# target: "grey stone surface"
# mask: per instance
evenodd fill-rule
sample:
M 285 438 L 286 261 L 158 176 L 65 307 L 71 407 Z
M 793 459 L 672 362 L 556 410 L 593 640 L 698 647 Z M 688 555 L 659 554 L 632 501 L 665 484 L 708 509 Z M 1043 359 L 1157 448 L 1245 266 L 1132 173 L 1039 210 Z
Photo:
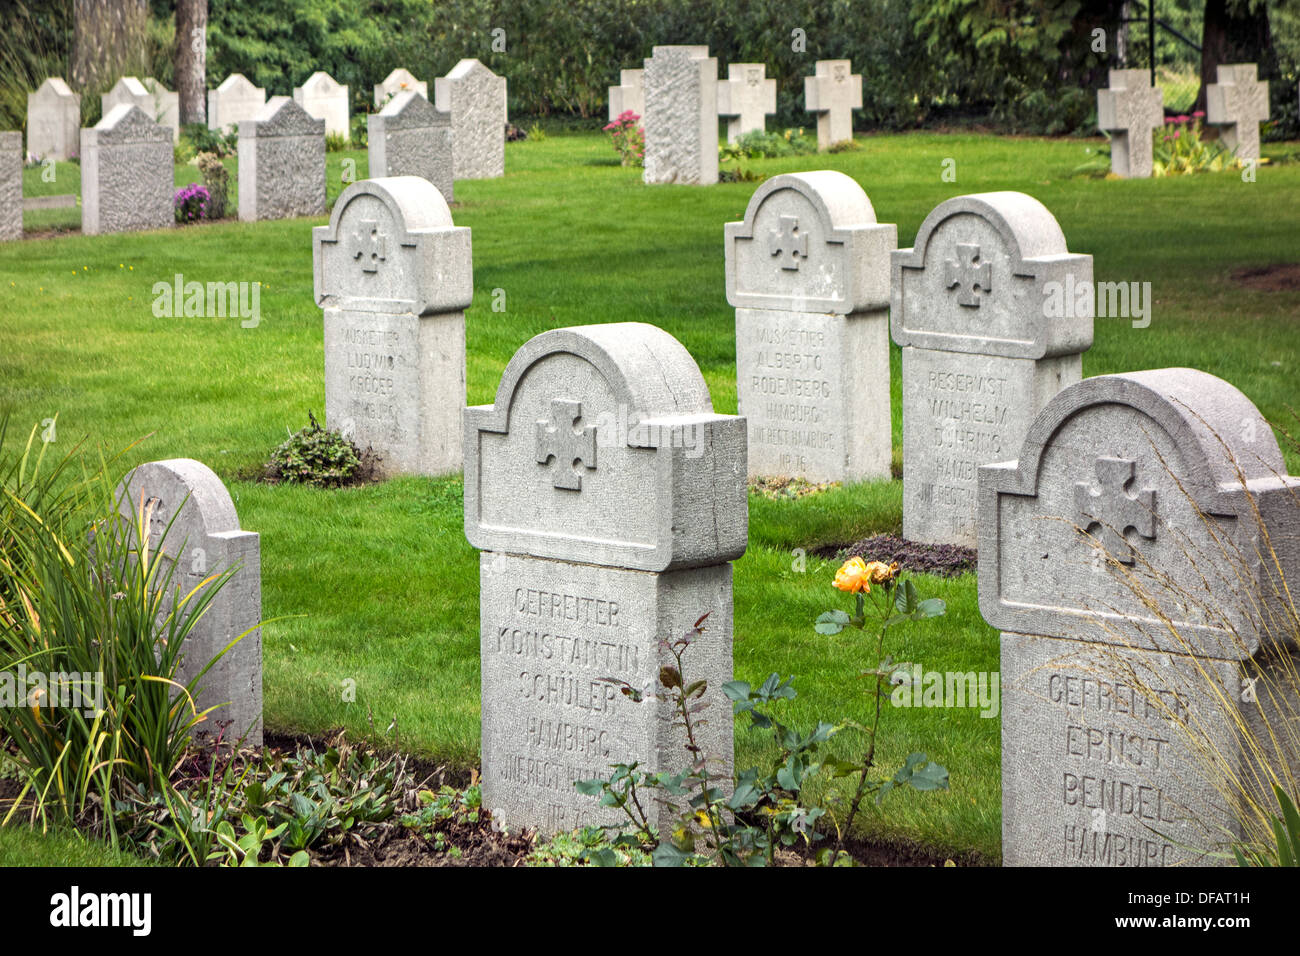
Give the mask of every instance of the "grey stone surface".
M 27 152 L 40 159 L 66 160 L 79 155 L 80 115 L 80 98 L 72 92 L 63 79 L 51 77 L 45 80 L 36 92 L 28 94 L 27 133 L 28 139 Z
M 904 537 L 915 541 L 975 546 L 976 468 L 1015 453 L 1036 415 L 1058 391 L 1081 379 L 1081 353 L 1092 345 L 1093 296 L 1076 302 L 1075 290 L 1092 289 L 1092 258 L 1067 252 L 1064 236 L 1052 214 L 1038 201 L 1022 193 L 1000 192 L 956 197 L 937 206 L 920 226 L 914 247 L 892 253 L 891 328 L 894 341 L 902 347 Z M 1072 306 L 1066 317 L 1050 317 L 1047 305 L 1053 290 L 1062 290 Z
M 302 87 L 294 87 L 293 98 L 312 118 L 325 120 L 325 131 L 327 135 L 340 135 L 350 141 L 350 106 L 348 86 L 339 84 L 327 73 L 319 71 L 311 75 Z
M 185 641 L 179 671 L 181 683 L 186 683 L 234 640 L 247 632 L 201 679 L 195 703 L 199 711 L 218 706 L 195 730 L 196 739 L 220 737 L 228 745 L 242 737 L 246 746 L 262 746 L 262 690 L 261 605 L 260 545 L 258 533 L 241 530 L 231 497 L 219 478 L 204 464 L 190 459 L 174 459 L 143 464 L 126 476 L 117 492 L 121 511 L 126 518 L 143 513 L 148 520 L 150 549 L 166 563 L 159 570 L 160 581 L 171 571 L 170 590 L 185 595 L 197 587 L 208 588 L 213 577 L 234 569 Z
M 93 128 L 81 130 L 82 231 L 85 235 L 170 227 L 174 222 L 173 199 L 174 189 L 173 147 L 170 131 L 150 119 L 139 107 L 123 104 L 116 107 Z
M 646 59 L 643 75 L 645 106 L 643 127 L 645 132 L 645 162 L 643 181 L 648 184 L 669 184 L 710 185 L 718 181 L 717 60 L 709 56 L 706 46 L 655 46 L 650 59 Z
M 102 114 L 106 115 L 116 106 L 124 104 L 138 106 L 153 120 L 171 131 L 173 142 L 179 139 L 179 115 L 178 94 L 168 90 L 151 77 L 142 81 L 134 77 L 123 77 L 106 93 L 101 95 Z
M 496 178 L 504 176 L 504 147 L 507 118 L 507 80 L 497 75 L 476 59 L 462 59 L 445 77 L 435 78 L 435 101 L 439 110 L 450 114 L 454 147 L 454 179 Z
M 216 89 L 208 91 L 207 118 L 209 128 L 214 130 L 237 131 L 239 123 L 245 120 L 256 119 L 264 107 L 267 99 L 265 89 L 255 86 L 241 73 L 230 74 Z
M 620 71 L 620 85 L 609 88 L 608 120 L 614 121 L 624 112 L 630 110 L 643 120 L 645 109 L 645 99 L 642 69 L 625 69 Z
M 454 198 L 454 145 L 450 114 L 437 110 L 421 93 L 409 91 L 396 94 L 381 111 L 368 117 L 368 139 L 369 167 L 372 178 L 413 175 L 426 179 L 435 185 L 450 204 Z
M 890 255 L 898 243 L 894 224 L 878 224 L 868 196 L 853 179 L 834 170 L 780 175 L 762 184 L 752 196 L 743 221 L 725 226 L 727 300 L 736 307 L 737 375 L 739 407 L 749 426 L 749 472 L 755 476 L 792 476 L 814 481 L 851 481 L 889 477 L 891 456 L 889 326 Z
M 1269 120 L 1268 82 L 1257 80 L 1257 65 L 1252 63 L 1242 64 L 1222 64 L 1217 67 L 1217 82 L 1206 86 L 1206 118 L 1209 123 L 1221 126 L 1221 137 L 1224 147 L 1235 151 L 1238 158 L 1257 161 L 1260 157 L 1259 123 Z
M 1241 663 L 1253 659 L 1268 671 L 1295 673 L 1287 634 L 1277 628 L 1284 601 L 1280 582 L 1300 574 L 1300 479 L 1289 477 L 1271 429 L 1250 401 L 1228 383 L 1194 369 L 1164 369 L 1088 378 L 1059 393 L 1035 420 L 1016 459 L 982 466 L 979 475 L 979 594 L 981 613 L 1002 632 L 1004 861 L 1011 865 L 1167 865 L 1211 862 L 1237 831 L 1230 780 L 1263 780 L 1256 760 L 1298 768 L 1300 755 L 1267 743 L 1259 751 L 1242 743 L 1234 727 L 1259 735 L 1295 705 L 1295 679 L 1283 679 L 1280 696 L 1252 692 Z
M 1162 88 L 1151 86 L 1149 71 L 1144 69 L 1110 69 L 1108 89 L 1098 89 L 1098 127 L 1111 134 L 1111 169 L 1116 175 L 1126 178 L 1150 178 L 1153 170 L 1153 130 L 1162 127 L 1164 120 Z
M 416 80 L 414 76 L 404 68 L 396 68 L 381 83 L 374 86 L 374 104 L 377 109 L 381 109 L 388 104 L 390 97 L 394 97 L 403 92 L 414 92 L 428 100 L 429 94 L 427 82 Z
M 326 208 L 326 168 L 325 147 L 326 121 L 312 117 L 295 101 L 283 96 L 270 98 L 257 118 L 240 122 L 238 137 L 238 172 L 239 220 L 250 221 L 324 215 Z
M 862 109 L 862 76 L 852 73 L 851 60 L 818 60 L 815 65 L 815 74 L 804 78 L 805 88 L 805 109 L 817 115 L 819 150 L 825 150 L 836 143 L 852 139 L 853 133 L 852 110 Z
M 720 760 L 719 779 L 728 780 L 733 755 L 731 709 L 720 688 L 731 677 L 732 561 L 745 551 L 747 526 L 744 419 L 715 414 L 703 378 L 691 357 L 675 339 L 655 327 L 634 322 L 548 330 L 523 345 L 504 371 L 494 404 L 465 409 L 465 530 L 470 543 L 481 549 L 482 776 L 485 805 L 510 828 L 536 827 L 548 833 L 617 819 L 572 786 L 577 780 L 608 776 L 612 763 L 638 761 L 643 770 L 680 772 L 689 761 L 667 705 L 655 698 L 659 668 L 670 660 L 658 641 L 682 634 L 707 612 L 705 632 L 685 653 L 688 679 L 707 679 L 710 707 L 702 746 Z M 603 679 L 623 679 L 646 695 L 638 704 Z M 666 826 L 670 812 L 660 807 L 655 821 Z
M 23 178 L 22 133 L 17 131 L 0 133 L 0 241 L 22 238 L 23 228 L 23 203 L 22 190 Z
M 776 80 L 766 78 L 764 63 L 730 63 L 728 67 L 728 79 L 718 83 L 717 92 L 718 115 L 727 119 L 728 142 L 734 142 L 741 135 L 748 132 L 765 130 L 766 115 L 776 113 Z
M 383 458 L 379 468 L 387 474 L 406 473 L 433 475 L 459 471 L 462 465 L 461 412 L 465 403 L 465 348 L 464 313 L 473 295 L 470 229 L 455 226 L 444 198 L 428 180 L 408 176 L 361 181 L 349 187 L 336 202 L 329 225 L 313 229 L 315 299 L 323 309 L 327 423 L 364 448 L 370 446 Z

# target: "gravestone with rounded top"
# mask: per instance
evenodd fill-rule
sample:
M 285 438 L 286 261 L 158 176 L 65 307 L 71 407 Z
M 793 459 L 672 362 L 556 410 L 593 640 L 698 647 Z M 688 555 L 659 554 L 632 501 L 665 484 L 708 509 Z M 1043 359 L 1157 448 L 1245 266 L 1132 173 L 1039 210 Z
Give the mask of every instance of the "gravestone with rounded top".
M 435 101 L 439 110 L 450 114 L 454 147 L 454 179 L 498 178 L 504 176 L 504 147 L 507 118 L 507 80 L 494 73 L 477 59 L 462 59 L 446 76 L 435 79 Z
M 1018 448 L 1035 416 L 1057 392 L 1081 379 L 1081 353 L 1091 346 L 1093 330 L 1092 256 L 1069 253 L 1059 223 L 1038 200 L 1019 192 L 996 192 L 955 197 L 937 206 L 922 223 L 913 247 L 892 253 L 891 324 L 893 339 L 902 349 L 903 465 L 903 535 L 916 542 L 976 545 L 976 470 L 982 464 L 1002 460 Z
M 230 75 L 216 88 L 208 92 L 207 122 L 210 129 L 228 132 L 237 131 L 239 123 L 245 120 L 258 118 L 267 100 L 265 88 L 257 87 L 242 74 L 236 73 Z
M 853 110 L 862 108 L 862 76 L 852 73 L 851 60 L 818 60 L 815 65 L 815 75 L 804 77 L 806 110 L 817 114 L 818 150 L 826 150 L 836 143 L 853 139 Z
M 81 130 L 82 233 L 87 235 L 169 227 L 174 221 L 172 200 L 174 188 L 173 147 L 169 130 L 153 121 L 136 105 L 120 104 L 102 118 L 95 128 Z
M 40 159 L 67 160 L 79 154 L 80 118 L 80 98 L 72 92 L 63 79 L 51 76 L 36 91 L 27 95 L 27 152 Z
M 436 109 L 420 92 L 407 91 L 396 94 L 379 113 L 368 116 L 369 169 L 373 178 L 413 175 L 426 179 L 436 186 L 449 203 L 454 199 L 454 147 L 450 114 Z
M 643 119 L 645 110 L 645 100 L 642 69 L 622 69 L 620 73 L 620 85 L 609 87 L 608 120 L 615 121 L 623 112 L 632 111 L 639 119 Z
M 485 804 L 506 826 L 555 833 L 586 824 L 614 824 L 618 815 L 575 790 L 575 781 L 609 776 L 612 764 L 637 762 L 643 771 L 681 772 L 689 760 L 668 704 L 655 698 L 660 667 L 673 661 L 659 641 L 679 637 L 707 613 L 704 632 L 684 653 L 687 680 L 706 679 L 708 709 L 699 740 L 720 780 L 729 780 L 733 749 L 731 709 L 720 689 L 731 677 L 732 561 L 744 553 L 748 534 L 744 419 L 714 413 L 707 387 L 691 355 L 669 334 L 645 323 L 618 323 L 551 330 L 524 343 L 505 369 L 493 404 L 465 409 L 465 532 L 480 555 L 483 790 Z M 639 703 L 605 678 L 624 681 L 645 695 Z M 670 820 L 669 809 L 646 807 L 661 830 Z
M 377 109 L 381 109 L 387 105 L 391 98 L 405 92 L 415 92 L 428 100 L 428 85 L 426 81 L 419 81 L 408 71 L 402 67 L 392 70 L 382 83 L 375 85 L 374 90 L 374 104 Z
M 325 121 L 312 117 L 295 101 L 282 95 L 270 99 L 255 119 L 241 121 L 239 125 L 238 146 L 239 215 L 241 222 L 322 215 L 326 207 Z
M 1296 769 L 1300 755 L 1269 742 L 1266 728 L 1283 726 L 1282 700 L 1264 692 L 1281 673 L 1295 670 L 1294 648 L 1279 644 L 1283 580 L 1300 572 L 1300 479 L 1289 477 L 1272 430 L 1248 399 L 1228 383 L 1195 369 L 1174 368 L 1088 378 L 1057 394 L 1035 420 L 1015 459 L 982 466 L 979 477 L 979 601 L 984 618 L 1001 632 L 1004 862 L 1009 865 L 1199 865 L 1232 859 L 1228 842 L 1240 834 L 1232 792 L 1245 782 Z M 1294 698 L 1294 679 L 1279 686 Z M 1262 745 L 1255 751 L 1243 731 Z
M 643 181 L 648 184 L 675 184 L 709 185 L 718 181 L 717 60 L 709 56 L 707 46 L 656 46 L 644 64 L 645 113 L 643 126 L 645 135 L 645 161 Z
M 1109 89 L 1098 89 L 1098 127 L 1110 134 L 1112 173 L 1125 178 L 1149 178 L 1153 171 L 1153 130 L 1161 127 L 1164 121 L 1163 89 L 1151 85 L 1149 71 L 1141 69 L 1111 69 L 1109 73 Z
M 443 195 L 428 180 L 407 176 L 361 181 L 349 187 L 336 202 L 329 225 L 313 229 L 315 299 L 323 309 L 327 424 L 364 448 L 371 447 L 382 459 L 378 466 L 384 473 L 441 474 L 459 471 L 462 464 L 460 414 L 466 400 L 464 312 L 473 295 L 470 229 L 455 226 Z
M 878 223 L 867 195 L 853 179 L 833 170 L 775 176 L 754 191 L 743 221 L 726 225 L 726 288 L 729 303 L 736 307 L 737 379 L 740 412 L 748 422 L 749 468 L 752 476 L 797 477 L 816 482 L 889 478 L 891 459 L 889 308 L 890 255 L 897 245 L 897 226 Z
M 217 709 L 195 728 L 195 737 L 202 741 L 262 747 L 262 685 L 260 535 L 241 529 L 232 499 L 224 484 L 206 465 L 191 459 L 175 459 L 141 464 L 125 477 L 117 492 L 120 511 L 132 529 L 148 521 L 150 551 L 165 562 L 159 569 L 159 582 L 171 575 L 165 609 L 174 608 L 175 594 L 185 596 L 197 587 L 196 602 L 216 578 L 231 572 L 184 641 L 177 679 L 185 685 L 226 648 L 234 642 L 200 680 L 195 706 L 200 712 L 216 705 Z
M 1206 118 L 1209 123 L 1221 126 L 1221 136 L 1224 147 L 1234 151 L 1237 157 L 1244 160 L 1258 160 L 1260 156 L 1259 124 L 1269 119 L 1268 82 L 1257 80 L 1257 65 L 1252 63 L 1242 64 L 1222 64 L 1217 67 L 1217 82 L 1206 86 Z
M 339 84 L 327 73 L 319 71 L 310 76 L 301 87 L 294 87 L 293 100 L 304 109 L 309 116 L 325 121 L 325 135 L 340 136 L 350 141 L 350 111 L 348 86 Z
M 727 119 L 727 130 L 728 142 L 735 142 L 737 138 L 745 133 L 765 130 L 766 115 L 776 113 L 776 80 L 766 78 L 764 63 L 730 63 L 728 67 L 728 80 L 718 82 L 717 93 L 718 115 Z
M 22 132 L 0 132 L 0 241 L 21 238 L 23 229 L 23 199 L 22 195 L 23 177 Z

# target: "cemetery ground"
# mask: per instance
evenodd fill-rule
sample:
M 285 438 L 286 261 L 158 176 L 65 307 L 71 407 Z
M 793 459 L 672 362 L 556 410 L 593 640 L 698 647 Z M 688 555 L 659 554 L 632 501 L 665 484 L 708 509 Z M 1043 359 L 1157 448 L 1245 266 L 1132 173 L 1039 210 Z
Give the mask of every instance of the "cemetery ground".
M 138 439 L 121 466 L 174 457 L 197 457 L 227 481 L 243 527 L 261 534 L 266 729 L 320 736 L 335 728 L 463 771 L 476 766 L 479 746 L 478 555 L 464 538 L 461 478 L 405 478 L 337 491 L 258 483 L 254 477 L 275 446 L 325 410 L 320 308 L 312 300 L 311 228 L 324 218 L 242 224 L 233 221 L 152 233 L 43 237 L 3 246 L 0 261 L 0 411 L 12 417 L 11 443 L 35 423 L 57 416 L 56 451 L 80 441 L 118 451 Z M 1233 173 L 1112 182 L 1075 173 L 1103 141 L 919 134 L 859 137 L 857 151 L 745 163 L 760 175 L 828 167 L 845 172 L 865 187 L 880 222 L 899 223 L 899 246 L 908 247 L 928 210 L 949 196 L 1003 189 L 1027 191 L 1058 218 L 1072 251 L 1094 255 L 1096 281 L 1151 282 L 1150 321 L 1098 317 L 1094 345 L 1083 357 L 1084 376 L 1185 364 L 1235 383 L 1271 422 L 1297 433 L 1295 383 L 1300 366 L 1300 292 L 1259 269 L 1300 263 L 1300 144 L 1266 144 L 1256 183 Z M 719 413 L 736 412 L 734 315 L 723 288 L 723 223 L 742 219 L 754 182 L 704 187 L 643 186 L 640 169 L 620 167 L 604 135 L 553 133 L 545 139 L 507 144 L 505 179 L 457 182 L 455 224 L 473 229 L 475 299 L 467 315 L 468 404 L 490 403 L 508 358 L 529 338 L 549 328 L 599 322 L 648 321 L 678 338 L 700 365 Z M 874 663 L 859 631 L 818 636 L 814 618 L 851 600 L 831 587 L 837 549 L 876 533 L 901 532 L 901 429 L 899 351 L 893 346 L 893 388 L 887 397 L 875 381 L 859 381 L 855 401 L 892 403 L 895 479 L 794 496 L 750 494 L 749 550 L 735 565 L 735 677 L 757 683 L 773 672 L 794 676 L 799 696 L 785 712 L 795 726 L 866 718 L 871 699 L 857 672 Z M 861 837 L 984 862 L 1000 860 L 1000 721 L 976 708 L 890 708 L 883 717 L 879 768 L 891 773 L 911 750 L 923 750 L 950 772 L 950 792 L 892 794 L 864 815 Z M 894 629 L 890 653 L 930 671 L 997 672 L 998 634 L 979 616 L 974 572 L 954 577 L 918 576 L 922 596 L 944 598 L 949 613 L 923 627 Z M 153 285 L 187 281 L 260 283 L 260 321 L 246 329 L 237 318 L 155 318 Z M 0 829 L 0 858 L 69 859 L 67 844 Z M 26 170 L 28 195 L 76 192 L 76 164 L 59 164 L 54 184 Z M 737 720 L 736 768 L 756 764 L 770 741 Z M 342 192 L 345 160 L 366 177 L 366 152 L 328 153 L 329 201 Z M 79 209 L 27 212 L 29 232 L 76 225 Z M 860 748 L 847 731 L 832 746 L 846 757 Z M 1291 472 L 1300 468 L 1300 452 L 1283 437 Z M 193 167 L 177 166 L 177 185 L 199 179 Z M 955 160 L 956 182 L 941 179 L 947 159 Z M 345 701 L 344 681 L 355 681 L 355 702 Z M 232 156 L 230 209 L 238 208 Z

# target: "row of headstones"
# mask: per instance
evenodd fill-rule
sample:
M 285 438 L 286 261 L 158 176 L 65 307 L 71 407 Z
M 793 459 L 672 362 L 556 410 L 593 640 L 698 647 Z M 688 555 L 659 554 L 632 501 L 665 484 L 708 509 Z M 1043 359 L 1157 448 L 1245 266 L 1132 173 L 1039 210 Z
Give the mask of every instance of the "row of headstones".
M 1098 90 L 1098 127 L 1111 134 L 1111 168 L 1116 175 L 1126 178 L 1148 178 L 1153 172 L 1153 130 L 1164 126 L 1163 89 L 1152 86 L 1148 71 L 1137 69 L 1111 69 L 1108 88 Z M 1268 83 L 1257 79 L 1257 64 L 1231 64 L 1217 66 L 1217 82 L 1206 86 L 1206 119 L 1209 124 L 1221 126 L 1221 142 L 1240 159 L 1250 161 L 1260 159 L 1259 124 L 1269 118 Z
M 465 534 L 481 553 L 482 774 L 486 804 L 502 824 L 551 832 L 617 820 L 573 786 L 635 759 L 647 772 L 683 770 L 686 752 L 664 704 L 623 695 L 609 677 L 649 691 L 668 656 L 661 638 L 688 632 L 706 612 L 708 625 L 689 650 L 693 678 L 707 679 L 713 711 L 700 747 L 730 766 L 733 728 L 719 688 L 731 677 L 732 564 L 747 546 L 747 493 L 752 427 L 743 417 L 716 414 L 698 365 L 676 339 L 649 324 L 623 323 L 550 330 L 526 342 L 506 365 L 492 404 L 464 409 L 464 311 L 472 297 L 470 237 L 429 182 L 403 178 L 357 183 L 341 197 L 328 226 L 313 230 L 316 297 L 324 309 L 328 415 L 333 426 L 376 415 L 394 439 L 431 438 L 411 454 L 450 463 L 464 447 Z M 1278 653 L 1265 626 L 1273 574 L 1300 574 L 1300 479 L 1289 477 L 1272 431 L 1248 399 L 1226 382 L 1189 368 L 1076 379 L 1043 404 L 997 463 L 979 467 L 980 610 L 1002 633 L 1004 862 L 1013 865 L 1169 865 L 1212 862 L 1239 829 L 1214 774 L 1249 780 L 1296 766 L 1294 753 L 1250 754 L 1234 728 L 1277 718 L 1241 691 L 1243 666 Z M 870 223 L 870 207 L 844 208 L 848 185 L 828 173 L 808 173 L 758 190 L 743 223 L 730 224 L 739 288 L 753 288 L 760 262 L 782 273 L 786 251 L 752 241 L 798 205 L 842 200 L 818 221 L 838 227 L 808 245 L 808 263 L 824 255 L 837 318 L 883 298 L 862 263 L 892 248 L 893 227 Z M 1063 259 L 1080 274 L 1091 264 L 1066 254 L 1047 212 L 1019 194 L 991 194 L 935 210 L 917 237 L 922 260 L 899 250 L 894 263 L 925 267 L 926 242 L 941 254 L 962 239 L 1016 241 L 1015 250 L 996 254 L 980 288 L 1028 278 Z M 176 559 L 202 541 L 192 573 L 256 568 L 256 538 L 240 530 L 221 484 L 193 462 L 164 462 L 136 471 L 131 502 L 155 504 L 158 528 L 186 501 Z M 246 581 L 231 599 L 246 606 L 219 615 L 206 653 L 256 622 L 256 582 Z M 260 693 L 260 645 L 253 641 L 214 690 L 216 696 Z M 989 332 L 1025 333 L 999 319 L 945 308 L 940 301 L 926 313 Z M 1246 562 L 1210 571 L 1226 543 Z M 1276 552 L 1273 566 L 1258 560 L 1262 533 Z M 1209 744 L 1222 766 L 1205 767 L 1197 746 Z M 1267 667 L 1279 673 L 1295 666 L 1285 651 Z M 248 697 L 237 720 L 261 710 Z M 980 371 L 933 373 L 978 379 Z
M 611 122 L 628 109 L 642 117 L 645 134 L 645 183 L 674 183 L 708 185 L 718 182 L 718 116 L 728 117 L 728 139 L 731 143 L 746 132 L 765 130 L 765 116 L 776 111 L 776 80 L 766 78 L 764 64 L 730 63 L 727 80 L 719 82 L 717 58 L 709 57 L 707 46 L 671 45 L 654 47 L 642 70 L 621 70 L 620 86 L 609 88 L 609 113 Z M 850 60 L 817 60 L 814 75 L 805 77 L 805 108 L 817 115 L 818 145 L 823 150 L 852 137 L 852 110 L 862 108 L 862 77 L 852 73 Z

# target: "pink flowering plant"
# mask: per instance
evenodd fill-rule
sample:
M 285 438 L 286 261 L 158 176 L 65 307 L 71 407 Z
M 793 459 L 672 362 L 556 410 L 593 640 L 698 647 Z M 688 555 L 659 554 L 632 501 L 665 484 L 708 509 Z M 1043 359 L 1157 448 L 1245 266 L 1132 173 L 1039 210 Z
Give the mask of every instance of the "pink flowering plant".
M 183 223 L 195 222 L 206 217 L 211 199 L 210 191 L 204 186 L 192 183 L 176 192 L 173 199 L 176 221 Z
M 1205 113 L 1198 110 L 1189 115 L 1179 115 L 1166 118 L 1163 127 L 1156 130 L 1153 163 L 1153 175 L 1158 177 L 1189 174 L 1204 171 L 1215 172 L 1240 165 L 1232 151 L 1226 149 L 1218 142 L 1207 142 L 1202 138 Z
M 603 130 L 611 133 L 614 147 L 619 154 L 623 166 L 644 166 L 645 139 L 644 130 L 639 124 L 641 117 L 630 109 L 620 114 L 617 119 L 606 125 Z

